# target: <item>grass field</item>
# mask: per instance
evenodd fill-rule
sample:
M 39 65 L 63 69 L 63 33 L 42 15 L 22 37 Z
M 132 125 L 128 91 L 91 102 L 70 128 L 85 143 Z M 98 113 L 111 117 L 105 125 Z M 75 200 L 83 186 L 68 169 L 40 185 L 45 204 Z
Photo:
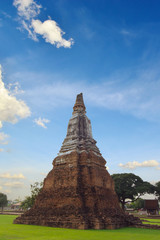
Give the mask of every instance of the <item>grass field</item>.
M 31 240 L 144 240 L 155 240 L 160 239 L 160 230 L 141 229 L 131 228 L 125 228 L 114 230 L 82 230 L 62 229 L 54 228 L 37 226 L 25 225 L 21 225 L 13 224 L 13 219 L 14 221 L 15 216 L 4 215 L 0 215 L 0 240 L 26 240 L 24 239 Z
M 149 224 L 156 225 L 160 225 L 160 219 L 150 219 L 144 218 L 146 219 L 141 219 L 144 225 L 145 224 Z M 147 222 L 146 222 L 142 220 L 147 220 Z

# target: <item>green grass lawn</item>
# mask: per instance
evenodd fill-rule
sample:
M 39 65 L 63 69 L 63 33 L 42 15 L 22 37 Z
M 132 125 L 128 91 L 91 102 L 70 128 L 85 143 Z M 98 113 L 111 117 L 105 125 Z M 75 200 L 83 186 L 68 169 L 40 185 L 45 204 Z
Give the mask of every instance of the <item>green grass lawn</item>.
M 143 224 L 149 224 L 156 225 L 160 225 L 160 219 L 150 219 L 144 218 L 146 219 L 141 219 Z M 147 220 L 147 222 L 146 222 L 142 220 Z
M 125 228 L 114 230 L 82 230 L 62 229 L 54 228 L 38 226 L 25 225 L 21 225 L 13 224 L 13 219 L 14 221 L 15 216 L 4 215 L 0 215 L 0 240 L 19 240 L 21 239 L 26 240 L 24 239 L 31 240 L 144 240 L 155 240 L 160 239 L 160 230 L 141 229 L 133 228 Z

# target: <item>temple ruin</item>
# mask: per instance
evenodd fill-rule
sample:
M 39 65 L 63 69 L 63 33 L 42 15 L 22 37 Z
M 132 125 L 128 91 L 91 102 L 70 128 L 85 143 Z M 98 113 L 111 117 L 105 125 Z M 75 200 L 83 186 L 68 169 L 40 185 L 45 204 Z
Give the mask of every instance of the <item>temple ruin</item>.
M 39 225 L 64 228 L 89 229 L 113 229 L 132 225 L 139 223 L 138 219 L 132 216 L 126 215 L 119 205 L 118 199 L 114 190 L 114 183 L 105 166 L 106 162 L 102 156 L 92 136 L 91 123 L 86 114 L 86 109 L 83 100 L 83 95 L 81 94 L 77 95 L 76 102 L 73 108 L 73 113 L 68 125 L 67 134 L 57 157 L 53 161 L 53 168 L 44 180 L 43 188 L 37 198 L 33 207 L 15 220 L 14 223 L 21 224 Z

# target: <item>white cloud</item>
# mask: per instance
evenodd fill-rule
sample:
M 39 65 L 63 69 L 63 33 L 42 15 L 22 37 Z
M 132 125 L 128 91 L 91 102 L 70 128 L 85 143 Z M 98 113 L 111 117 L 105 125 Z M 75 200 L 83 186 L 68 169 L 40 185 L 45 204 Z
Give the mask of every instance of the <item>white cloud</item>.
M 68 40 L 64 39 L 63 36 L 65 34 L 54 20 L 49 19 L 43 22 L 42 22 L 38 19 L 33 19 L 38 16 L 42 7 L 42 6 L 37 4 L 36 1 L 32 0 L 14 0 L 13 5 L 17 8 L 18 14 L 20 18 L 19 19 L 23 28 L 27 31 L 30 38 L 35 41 L 38 41 L 37 34 L 41 35 L 45 40 L 47 42 L 51 44 L 56 46 L 57 48 L 61 47 L 70 48 L 73 43 L 73 39 L 71 38 Z
M 1 148 L 0 147 L 0 152 L 3 152 L 5 150 Z
M 84 79 L 80 79 L 77 77 L 76 81 L 71 77 L 67 79 L 67 76 L 63 76 L 63 73 L 59 74 L 51 74 L 43 72 L 18 72 L 11 77 L 17 81 L 29 79 L 31 83 L 36 79 L 39 79 L 39 84 L 31 88 L 29 83 L 27 88 L 24 94 L 29 104 L 37 108 L 41 108 L 41 110 L 46 109 L 50 110 L 50 108 L 71 106 L 75 100 L 75 95 L 82 91 L 84 95 L 84 100 L 87 106 L 100 107 L 130 115 L 140 119 L 144 119 L 155 122 L 160 122 L 160 96 L 159 92 L 160 86 L 160 70 L 159 66 L 160 62 L 159 62 L 145 66 L 139 66 L 136 68 L 131 68 L 115 72 L 113 74 L 102 79 L 97 78 L 96 82 L 87 83 Z
M 11 149 L 7 149 L 6 151 L 7 153 L 11 153 L 13 151 Z
M 3 173 L 5 174 L 1 174 L 0 177 L 0 178 L 11 179 L 25 179 L 24 175 L 21 173 L 12 175 L 9 173 Z
M 129 31 L 125 29 L 123 29 L 119 32 L 123 35 L 126 36 L 132 36 L 133 34 Z
M 13 4 L 17 9 L 18 10 L 18 14 L 19 16 L 24 18 L 28 20 L 37 16 L 40 12 L 41 5 L 39 5 L 33 0 L 14 0 L 13 3 Z
M 4 11 L 0 11 L 0 12 L 5 18 L 9 18 L 10 20 L 11 16 L 9 14 Z
M 45 41 L 50 43 L 54 45 L 58 48 L 61 47 L 70 48 L 73 43 L 73 39 L 65 40 L 63 37 L 64 33 L 65 34 L 60 28 L 55 21 L 51 20 L 47 20 L 43 22 L 42 22 L 39 20 L 32 20 L 32 26 L 34 30 L 35 33 L 42 35 L 42 36 L 45 40 Z
M 84 93 L 84 100 L 90 105 L 98 106 L 99 107 L 103 107 L 107 109 L 119 111 L 123 113 L 128 113 L 137 117 L 142 118 L 153 121 L 159 121 L 160 117 L 160 106 L 159 104 L 160 100 L 160 96 L 156 89 L 153 89 L 153 86 L 150 85 L 150 83 L 143 85 L 143 83 L 138 83 L 137 86 L 126 86 L 122 89 L 117 88 L 116 84 L 104 83 L 94 84 L 90 85 L 80 82 L 73 83 L 57 81 L 54 85 L 46 84 L 37 87 L 31 90 L 26 91 L 26 95 L 29 97 L 28 101 L 33 101 L 32 104 L 37 104 L 41 103 L 41 107 L 65 106 L 69 104 L 74 101 L 75 96 L 81 91 Z M 160 85 L 160 84 L 156 83 L 158 90 Z M 149 91 L 152 89 L 154 91 Z
M 9 89 L 6 88 L 2 80 L 2 76 L 1 65 L 0 66 L 0 127 L 2 127 L 2 123 L 5 122 L 15 123 L 19 121 L 19 119 L 21 119 L 29 117 L 31 114 L 29 107 L 26 105 L 24 101 L 16 99 L 16 98 Z
M 6 142 L 2 142 L 1 144 L 6 145 L 8 145 L 9 141 L 4 141 Z
M 39 126 L 44 127 L 42 128 L 47 128 L 45 124 L 45 123 L 49 123 L 50 121 L 50 120 L 43 118 L 39 117 L 39 118 L 34 120 L 35 123 Z
M 11 190 L 5 189 L 7 190 L 3 190 L 4 193 L 9 194 L 11 193 Z
M 4 186 L 14 188 L 20 188 L 24 186 L 25 185 L 21 182 L 17 182 L 19 181 L 15 182 L 8 182 L 3 184 Z
M 27 30 L 28 33 L 30 38 L 35 41 L 39 41 L 38 40 L 36 33 L 33 31 L 32 30 L 28 24 L 23 20 L 22 21 L 22 26 L 23 26 L 25 30 Z
M 119 166 L 126 169 L 134 169 L 138 167 L 156 167 L 158 170 L 160 167 L 160 163 L 156 160 L 149 160 L 145 161 L 141 162 L 141 163 L 137 161 L 129 162 L 125 164 L 120 163 Z
M 0 144 L 7 145 L 8 143 L 6 140 L 9 136 L 6 134 L 2 132 L 0 132 Z
M 2 187 L 0 185 L 0 190 L 2 190 Z
M 124 41 L 125 41 L 126 45 L 130 46 L 132 44 L 132 40 L 136 38 L 137 37 L 137 33 L 133 32 L 135 31 L 124 29 L 123 28 L 120 32 L 120 33 L 123 37 Z
M 46 176 L 48 174 L 46 173 L 42 172 L 40 173 L 42 176 Z
M 17 82 L 13 83 L 9 83 L 7 87 L 11 94 L 13 96 L 17 95 L 25 93 L 24 92 L 24 91 L 20 89 L 20 84 Z
M 3 26 L 1 17 L 0 19 L 0 27 L 2 27 Z

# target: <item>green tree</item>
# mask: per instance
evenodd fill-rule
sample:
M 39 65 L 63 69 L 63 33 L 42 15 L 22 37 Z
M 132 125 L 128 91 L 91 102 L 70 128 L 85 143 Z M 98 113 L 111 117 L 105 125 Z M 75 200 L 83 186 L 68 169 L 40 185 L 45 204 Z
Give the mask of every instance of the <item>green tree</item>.
M 155 195 L 158 196 L 159 201 L 160 199 L 160 181 L 156 183 L 155 186 Z
M 37 196 L 42 189 L 43 183 L 44 182 L 38 183 L 40 182 L 36 182 L 33 184 L 31 184 L 31 196 L 24 197 L 26 198 L 24 200 L 21 204 L 21 208 L 25 210 L 26 210 L 32 207 L 33 206 Z
M 121 174 L 113 174 L 112 177 L 114 181 L 115 186 L 115 190 L 117 194 L 119 201 L 121 204 L 123 209 L 125 208 L 125 204 L 129 202 L 133 202 L 137 200 L 141 196 L 146 193 L 153 193 L 154 191 L 154 186 L 147 182 L 143 181 L 140 177 L 135 175 L 131 173 L 123 173 Z
M 134 209 L 139 209 L 144 208 L 144 199 L 140 198 L 138 199 L 134 202 L 131 203 L 130 207 Z
M 7 196 L 5 194 L 1 193 L 0 194 L 0 207 L 2 208 L 2 212 L 5 205 L 6 206 L 8 202 L 7 200 Z

